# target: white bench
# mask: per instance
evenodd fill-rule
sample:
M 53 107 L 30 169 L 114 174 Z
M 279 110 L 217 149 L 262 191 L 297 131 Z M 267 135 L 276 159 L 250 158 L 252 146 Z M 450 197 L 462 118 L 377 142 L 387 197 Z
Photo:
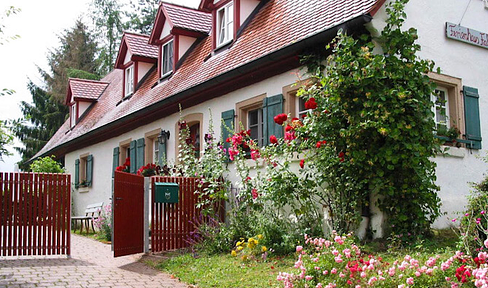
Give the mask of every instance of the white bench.
M 90 220 L 92 220 L 91 222 L 92 230 L 95 231 L 93 223 L 93 220 L 98 218 L 100 215 L 101 211 L 103 207 L 103 202 L 98 202 L 100 203 L 96 203 L 88 205 L 85 210 L 85 215 L 83 216 L 72 216 L 71 218 L 72 224 L 74 228 L 74 232 L 76 232 L 77 225 L 76 225 L 79 220 L 80 222 L 80 233 L 82 233 L 83 227 L 83 222 L 84 222 L 88 233 L 89 231 L 89 224 Z

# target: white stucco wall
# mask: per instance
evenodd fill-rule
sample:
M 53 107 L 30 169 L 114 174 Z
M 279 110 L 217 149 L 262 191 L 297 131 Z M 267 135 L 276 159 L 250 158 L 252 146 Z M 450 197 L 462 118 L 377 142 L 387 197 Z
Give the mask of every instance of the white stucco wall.
M 138 77 L 137 81 L 139 82 L 147 73 L 155 64 L 142 62 L 139 62 L 138 65 Z
M 163 27 L 160 37 L 160 39 L 162 39 L 169 35 L 171 30 L 171 27 L 168 21 L 166 20 L 163 25 Z
M 246 20 L 259 3 L 259 1 L 253 0 L 241 0 L 240 5 L 240 16 L 239 14 L 240 19 L 240 23 L 238 24 L 242 25 Z
M 81 117 L 86 110 L 90 106 L 91 102 L 78 101 L 79 108 L 78 106 L 79 112 L 79 117 Z
M 131 61 L 132 54 L 131 53 L 127 51 L 126 55 L 124 59 L 124 65 Z
M 180 60 L 188 50 L 194 42 L 195 42 L 196 38 L 180 35 L 179 36 L 179 48 L 178 53 Z
M 462 148 L 451 148 L 451 153 L 454 157 L 437 156 L 435 160 L 436 164 L 437 183 L 440 187 L 439 195 L 442 201 L 442 211 L 448 214 L 435 221 L 434 228 L 446 228 L 451 223 L 448 218 L 453 218 L 457 216 L 456 212 L 462 210 L 466 202 L 466 198 L 470 190 L 469 182 L 479 182 L 483 177 L 483 173 L 488 171 L 488 165 L 480 160 L 477 156 L 486 154 L 485 148 L 488 147 L 488 55 L 488 49 L 479 47 L 447 38 L 445 30 L 446 22 L 458 23 L 462 18 L 461 25 L 481 32 L 488 33 L 488 12 L 482 1 L 456 0 L 410 0 L 406 7 L 407 19 L 404 25 L 405 30 L 411 27 L 417 28 L 419 37 L 418 43 L 423 47 L 419 54 L 421 58 L 433 60 L 437 67 L 441 67 L 441 73 L 462 79 L 462 84 L 479 89 L 480 116 L 482 137 L 482 151 Z M 384 5 L 374 17 L 372 25 L 380 31 L 384 24 L 383 19 L 386 19 Z M 461 17 L 466 9 L 465 17 Z

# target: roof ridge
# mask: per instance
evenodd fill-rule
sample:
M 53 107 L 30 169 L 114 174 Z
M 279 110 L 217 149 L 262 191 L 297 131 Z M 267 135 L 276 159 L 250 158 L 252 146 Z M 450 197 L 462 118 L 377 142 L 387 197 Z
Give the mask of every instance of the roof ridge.
M 71 77 L 67 80 L 71 81 L 71 80 L 83 82 L 89 82 L 95 84 L 111 84 L 108 82 L 104 82 L 104 81 L 88 79 L 78 78 L 73 78 Z
M 149 35 L 143 34 L 135 32 L 128 31 L 124 31 L 123 34 L 128 34 L 136 36 L 140 36 L 149 38 L 151 36 Z
M 192 12 L 196 12 L 208 15 L 211 15 L 211 13 L 196 9 L 196 8 L 189 7 L 173 3 L 172 3 L 161 1 L 161 6 L 165 5 L 174 6 L 180 8 L 181 8 L 192 11 Z

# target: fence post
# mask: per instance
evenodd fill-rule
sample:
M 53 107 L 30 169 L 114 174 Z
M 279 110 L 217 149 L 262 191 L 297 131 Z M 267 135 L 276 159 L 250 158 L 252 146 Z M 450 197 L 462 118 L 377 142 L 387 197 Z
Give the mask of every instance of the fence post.
M 144 177 L 144 253 L 149 253 L 149 225 L 150 203 L 149 205 L 150 195 L 151 177 Z

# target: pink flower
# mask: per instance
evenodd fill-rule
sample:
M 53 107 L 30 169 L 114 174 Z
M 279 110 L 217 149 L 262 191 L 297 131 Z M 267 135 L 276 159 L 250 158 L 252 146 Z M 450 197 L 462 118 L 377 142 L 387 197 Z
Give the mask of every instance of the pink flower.
M 485 211 L 483 210 L 479 213 L 482 215 L 486 214 L 485 213 Z
M 305 275 L 305 280 L 309 281 L 313 279 L 313 277 L 308 275 L 306 277 Z
M 331 271 L 332 274 L 337 274 L 337 269 L 335 268 L 334 267 Z
M 407 278 L 406 283 L 409 285 L 413 285 L 414 283 L 414 279 L 412 277 L 408 277 L 410 278 Z
M 303 250 L 303 247 L 301 246 L 296 246 L 296 252 L 299 252 Z
M 487 238 L 484 242 L 484 245 L 487 249 L 488 247 L 488 240 Z

